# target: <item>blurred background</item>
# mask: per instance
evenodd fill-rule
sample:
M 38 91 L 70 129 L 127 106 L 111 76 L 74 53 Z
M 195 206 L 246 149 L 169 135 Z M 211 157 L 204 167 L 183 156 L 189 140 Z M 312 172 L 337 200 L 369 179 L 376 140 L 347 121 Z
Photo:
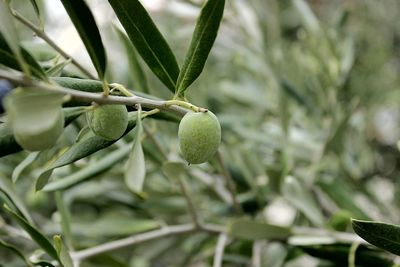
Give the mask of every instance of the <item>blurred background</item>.
M 399 189 L 400 159 L 400 0 L 346 0 L 325 1 L 285 0 L 228 0 L 218 37 L 202 74 L 188 92 L 188 98 L 193 104 L 211 109 L 219 118 L 223 131 L 222 155 L 235 182 L 239 200 L 245 213 L 255 219 L 284 226 L 308 226 L 352 232 L 349 218 L 377 220 L 400 224 L 400 193 Z M 148 164 L 146 190 L 150 197 L 143 201 L 125 191 L 120 180 L 121 170 L 117 167 L 93 180 L 84 183 L 65 192 L 72 214 L 72 225 L 77 249 L 131 233 L 134 229 L 128 227 L 130 220 L 144 220 L 144 229 L 153 227 L 152 220 L 165 223 L 182 222 L 188 219 L 182 197 L 176 195 L 176 187 L 161 177 L 160 162 L 146 149 Z M 130 265 L 109 265 L 96 258 L 86 266 L 210 266 L 216 240 L 201 233 L 189 238 L 168 238 L 107 256 L 116 262 L 129 259 Z M 181 66 L 203 0 L 144 0 L 142 2 L 176 54 Z M 139 91 L 133 78 L 125 49 L 114 28 L 121 27 L 107 1 L 87 0 L 96 18 L 108 55 L 108 81 L 120 83 Z M 232 209 L 222 200 L 225 191 L 219 192 L 208 185 L 220 180 L 217 164 L 211 162 L 192 169 L 190 180 L 197 207 L 205 220 L 225 224 L 232 215 Z M 95 73 L 85 49 L 60 2 L 47 0 L 39 2 L 45 15 L 45 30 L 62 48 Z M 266 242 L 261 245 L 264 252 L 263 266 L 347 266 L 309 253 L 299 253 L 295 245 Z M 23 179 L 19 190 L 27 194 L 27 205 L 31 207 L 47 233 L 58 232 L 58 217 L 53 204 L 42 200 L 53 197 L 45 193 L 33 194 L 29 182 Z M 150 121 L 149 125 L 167 153 L 179 157 L 178 141 L 176 136 L 177 124 Z M 243 241 L 232 241 L 226 253 L 226 266 L 251 266 L 251 245 Z M 167 99 L 171 97 L 170 93 L 153 75 L 141 60 L 149 85 L 148 93 Z M 35 55 L 45 45 L 22 25 L 17 25 L 26 48 Z M 20 154 L 0 160 L 1 171 L 9 174 L 26 154 Z M 26 1 L 13 0 L 14 7 L 36 24 L 37 19 Z M 116 219 L 122 226 L 118 229 L 109 229 Z M 79 163 L 76 168 L 87 164 L 90 160 Z M 98 222 L 90 231 L 93 219 Z M 277 257 L 278 264 L 270 262 Z M 25 176 L 35 176 L 33 171 Z M 69 72 L 77 71 L 68 66 Z

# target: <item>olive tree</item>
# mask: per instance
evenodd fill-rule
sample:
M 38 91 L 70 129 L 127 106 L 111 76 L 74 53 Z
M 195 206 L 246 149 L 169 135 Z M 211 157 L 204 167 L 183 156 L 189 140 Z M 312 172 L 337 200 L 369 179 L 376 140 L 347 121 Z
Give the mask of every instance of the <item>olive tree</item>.
M 399 80 L 383 67 L 386 59 L 394 59 L 386 43 L 371 38 L 380 28 L 361 31 L 355 36 L 358 21 L 348 21 L 349 11 L 341 5 L 331 22 L 320 21 L 307 1 L 249 1 L 231 0 L 182 1 L 197 12 L 183 41 L 171 30 L 163 34 L 161 25 L 139 0 L 109 0 L 104 2 L 118 20 L 108 32 L 98 25 L 90 0 L 60 0 L 89 56 L 93 69 L 87 67 L 60 47 L 46 32 L 46 21 L 41 0 L 24 1 L 22 12 L 18 1 L 0 0 L 0 96 L 2 100 L 0 128 L 0 266 L 209 266 L 392 266 L 400 252 L 398 243 L 399 227 L 391 223 L 399 217 L 384 210 L 396 206 L 380 201 L 371 188 L 370 178 L 378 176 L 376 183 L 392 183 L 398 167 L 388 172 L 374 160 L 382 151 L 382 143 L 375 144 L 363 132 L 378 103 L 399 98 L 393 89 Z M 398 4 L 388 1 L 382 8 L 388 12 L 383 40 L 391 39 L 395 26 L 391 26 Z M 116 48 L 108 49 L 106 42 L 111 34 L 118 44 L 126 64 L 109 60 L 117 55 Z M 42 41 L 40 47 L 24 42 L 21 37 L 21 27 Z M 383 69 L 371 80 L 364 80 L 371 69 Z M 374 14 L 375 4 L 365 5 L 366 14 Z M 385 81 L 380 92 L 376 92 L 375 80 Z M 365 20 L 362 10 L 356 10 L 359 21 Z M 355 49 L 363 45 L 363 54 Z M 112 75 L 123 69 L 123 75 Z

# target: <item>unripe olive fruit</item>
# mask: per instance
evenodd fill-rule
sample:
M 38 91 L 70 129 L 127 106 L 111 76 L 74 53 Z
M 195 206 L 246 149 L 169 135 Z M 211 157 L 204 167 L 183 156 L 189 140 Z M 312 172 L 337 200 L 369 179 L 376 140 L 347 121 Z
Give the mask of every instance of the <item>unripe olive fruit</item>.
M 88 124 L 91 130 L 97 135 L 105 139 L 110 140 L 117 140 L 123 135 L 127 128 L 128 122 L 128 113 L 127 109 L 125 105 L 102 105 L 95 108 L 87 113 L 87 118 Z
M 218 119 L 210 110 L 206 112 L 188 112 L 182 119 L 179 125 L 178 134 L 181 153 L 188 163 L 193 164 L 199 164 L 208 161 L 216 152 L 221 140 L 221 128 Z
M 20 146 L 26 150 L 33 151 L 39 151 L 47 149 L 53 147 L 62 133 L 64 129 L 64 115 L 61 109 L 59 111 L 58 118 L 52 126 L 47 128 L 43 128 L 39 131 L 32 131 L 30 132 L 23 129 L 20 130 L 18 127 L 14 127 L 13 131 L 15 139 Z
M 62 133 L 64 125 L 64 115 L 61 107 L 63 95 L 55 92 L 41 92 L 35 89 L 31 89 L 27 88 L 23 89 L 18 88 L 14 90 L 10 94 L 6 96 L 4 103 L 8 117 L 8 122 L 12 129 L 16 141 L 20 146 L 26 150 L 35 151 L 39 151 L 53 147 Z

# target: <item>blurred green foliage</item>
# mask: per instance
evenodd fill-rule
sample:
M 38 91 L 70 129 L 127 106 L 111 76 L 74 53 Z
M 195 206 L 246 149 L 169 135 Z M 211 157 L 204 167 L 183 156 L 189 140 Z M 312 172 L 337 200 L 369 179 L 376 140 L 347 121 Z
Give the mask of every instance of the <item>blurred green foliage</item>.
M 202 220 L 226 226 L 234 219 L 245 217 L 261 223 L 277 225 L 286 231 L 293 230 L 291 237 L 254 242 L 230 237 L 224 255 L 224 266 L 251 266 L 257 251 L 261 252 L 261 266 L 346 266 L 351 243 L 338 239 L 325 243 L 319 239 L 300 239 L 314 236 L 319 230 L 352 232 L 349 217 L 399 223 L 400 193 L 399 189 L 400 160 L 397 142 L 400 138 L 400 2 L 396 0 L 375 1 L 231 0 L 227 2 L 218 37 L 202 75 L 192 86 L 187 96 L 192 103 L 212 110 L 219 118 L 222 128 L 221 155 L 234 182 L 243 215 L 236 214 L 217 157 L 206 164 L 187 168 L 185 179 L 189 185 L 194 206 Z M 147 134 L 143 144 L 147 165 L 144 196 L 131 193 L 123 182 L 124 162 L 116 162 L 113 167 L 62 191 L 56 205 L 54 192 L 35 192 L 35 180 L 51 161 L 67 146 L 72 144 L 85 122 L 81 117 L 67 128 L 58 147 L 42 153 L 24 169 L 15 185 L 9 185 L 14 169 L 30 154 L 24 152 L 0 158 L 0 202 L 11 203 L 16 197 L 25 204 L 35 224 L 48 236 L 61 233 L 71 250 L 79 250 L 168 224 L 178 224 L 190 222 L 184 197 L 180 194 L 178 181 L 165 176 L 161 170 L 164 158 L 160 150 L 171 158 L 179 158 L 176 123 L 148 119 L 143 123 Z M 217 237 L 206 233 L 171 236 L 99 255 L 82 262 L 80 266 L 129 266 L 136 267 L 177 266 L 212 266 Z M 180 63 L 189 44 L 195 18 L 189 11 L 199 11 L 199 1 L 166 1 L 164 10 L 150 13 L 173 48 Z M 121 44 L 115 42 L 119 35 L 109 27 L 103 27 L 109 58 L 108 81 L 133 85 L 128 66 Z M 36 245 L 24 235 L 4 212 L 0 210 L 0 239 L 17 247 L 26 255 L 41 255 Z M 50 181 L 69 176 L 95 163 L 133 140 L 129 133 L 123 140 L 75 163 L 55 170 Z M 356 252 L 356 266 L 389 266 L 394 262 L 391 254 L 362 245 Z M 149 84 L 149 93 L 165 99 L 168 93 L 139 59 Z M 0 266 L 23 266 L 19 256 L 0 246 Z M 15 0 L 15 7 L 28 14 L 34 10 Z M 307 227 L 310 231 L 296 239 L 298 227 Z M 30 35 L 21 29 L 21 36 L 28 40 Z M 240 232 L 241 237 L 251 230 L 245 227 Z

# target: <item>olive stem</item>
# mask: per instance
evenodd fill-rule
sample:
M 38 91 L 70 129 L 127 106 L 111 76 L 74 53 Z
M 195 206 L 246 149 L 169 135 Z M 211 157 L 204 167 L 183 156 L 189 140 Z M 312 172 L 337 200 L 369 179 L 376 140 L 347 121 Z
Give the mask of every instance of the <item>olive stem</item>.
M 27 27 L 31 29 L 36 35 L 37 36 L 43 40 L 48 44 L 61 55 L 66 59 L 70 59 L 72 64 L 74 65 L 81 71 L 90 78 L 92 79 L 96 79 L 96 77 L 89 71 L 85 68 L 71 56 L 67 53 L 54 42 L 46 33 L 43 28 L 44 27 L 38 27 L 28 20 L 26 19 L 15 10 L 11 8 L 11 14 L 19 21 Z
M 223 260 L 223 256 L 226 244 L 228 240 L 228 237 L 226 233 L 221 233 L 218 238 L 217 244 L 216 246 L 213 264 L 213 267 L 221 267 L 222 265 Z
M 46 83 L 41 81 L 28 79 L 20 73 L 16 72 L 12 72 L 0 70 L 0 77 L 18 85 L 28 87 L 35 87 L 35 89 L 40 90 L 54 92 L 58 92 L 62 94 L 69 95 L 72 99 L 90 103 L 94 102 L 98 104 L 122 104 L 130 106 L 134 106 L 139 103 L 142 107 L 152 109 L 158 109 L 161 111 L 165 111 L 172 112 L 181 116 L 185 115 L 187 113 L 187 109 L 174 105 L 168 105 L 164 104 L 168 101 L 162 100 L 155 100 L 137 96 L 126 97 L 122 96 L 114 96 L 110 95 L 106 97 L 103 94 L 87 92 L 72 89 L 53 84 Z
M 149 116 L 159 113 L 161 111 L 157 108 L 155 109 L 153 109 L 149 111 L 143 111 L 141 117 L 143 119 Z
M 173 100 L 169 100 L 165 102 L 166 107 L 167 106 L 171 106 L 174 105 L 178 106 L 191 110 L 195 112 L 206 112 L 209 110 L 199 107 L 198 107 L 188 102 L 174 99 Z
M 236 190 L 234 182 L 227 168 L 223 159 L 222 155 L 218 149 L 217 154 L 216 152 L 217 159 L 221 169 L 221 173 L 224 178 L 227 188 L 231 195 L 234 207 L 237 213 L 237 214 L 241 214 L 243 212 L 241 207 L 237 199 L 236 194 Z
M 115 89 L 119 91 L 125 95 L 125 96 L 130 97 L 134 96 L 135 95 L 128 90 L 122 85 L 117 83 L 113 83 L 109 85 L 113 88 L 111 89 Z

